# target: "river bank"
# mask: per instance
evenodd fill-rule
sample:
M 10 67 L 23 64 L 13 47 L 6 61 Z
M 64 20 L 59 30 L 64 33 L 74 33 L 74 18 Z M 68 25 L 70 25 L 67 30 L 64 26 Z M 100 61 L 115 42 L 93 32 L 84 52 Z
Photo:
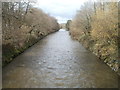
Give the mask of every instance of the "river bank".
M 22 2 L 3 2 L 2 5 L 2 39 L 2 66 L 4 66 L 11 62 L 13 59 L 13 58 L 17 56 L 23 52 L 28 48 L 33 45 L 41 39 L 46 36 L 50 34 L 51 33 L 55 32 L 59 30 L 59 25 L 56 19 L 53 17 L 47 14 L 40 9 L 32 7 L 28 1 L 28 3 Z M 15 7 L 14 5 L 18 6 L 19 8 L 14 9 Z M 9 8 L 12 7 L 11 9 Z M 28 7 L 25 7 L 26 6 Z
M 3 60 L 2 65 L 3 67 L 10 63 L 13 59 L 22 53 L 30 47 L 32 46 L 45 37 L 50 34 L 53 33 L 58 32 L 56 31 L 52 32 L 51 32 L 46 35 L 42 35 L 38 37 L 40 38 L 35 39 L 37 38 L 32 38 L 28 40 L 30 41 L 28 41 L 21 47 L 17 48 L 14 46 L 8 44 L 6 45 L 2 45 L 2 58 Z
M 118 75 L 113 71 L 106 65 L 97 57 L 89 51 L 84 48 L 80 43 L 74 40 L 69 36 L 69 32 L 64 30 L 59 31 L 51 34 L 47 36 L 42 39 L 37 43 L 28 49 L 17 57 L 9 64 L 4 68 L 3 69 L 3 79 L 2 77 L 3 83 L 3 88 L 118 88 Z

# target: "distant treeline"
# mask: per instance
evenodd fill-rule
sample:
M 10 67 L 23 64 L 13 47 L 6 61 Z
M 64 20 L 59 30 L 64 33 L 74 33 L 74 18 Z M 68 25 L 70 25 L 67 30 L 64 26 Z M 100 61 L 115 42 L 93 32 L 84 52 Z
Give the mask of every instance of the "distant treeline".
M 42 38 L 50 33 L 54 32 L 58 30 L 59 30 L 59 24 L 58 24 L 56 19 L 51 16 L 50 16 L 42 11 L 42 10 L 35 8 L 30 4 L 32 3 L 26 2 L 14 2 L 16 3 L 8 2 L 3 2 L 2 5 L 2 33 L 3 31 L 2 38 L 2 58 L 3 66 L 11 61 L 13 57 L 17 56 L 19 54 L 32 45 Z
M 119 71 L 120 66 L 118 58 L 118 39 L 120 39 L 118 35 L 118 3 L 116 2 L 86 2 L 77 13 L 73 20 L 72 21 L 69 28 L 70 28 L 70 33 L 73 38 L 81 42 L 83 45 L 84 46 L 95 54 L 102 60 L 106 63 L 115 71 Z

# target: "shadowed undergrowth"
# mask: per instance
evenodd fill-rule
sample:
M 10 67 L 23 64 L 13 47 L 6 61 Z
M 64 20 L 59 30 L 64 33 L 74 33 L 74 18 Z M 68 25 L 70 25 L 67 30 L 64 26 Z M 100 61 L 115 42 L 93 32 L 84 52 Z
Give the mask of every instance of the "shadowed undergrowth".
M 3 35 L 2 37 L 3 41 L 2 46 L 2 60 L 3 66 L 12 61 L 12 59 L 21 53 L 29 47 L 36 43 L 37 41 L 41 39 L 45 36 L 49 34 L 58 30 L 59 30 L 59 24 L 58 24 L 56 19 L 53 17 L 43 12 L 42 10 L 32 7 L 31 3 L 21 2 L 11 3 L 13 2 L 5 2 L 3 3 L 2 4 L 2 11 L 3 9 L 2 16 L 3 19 L 2 22 Z

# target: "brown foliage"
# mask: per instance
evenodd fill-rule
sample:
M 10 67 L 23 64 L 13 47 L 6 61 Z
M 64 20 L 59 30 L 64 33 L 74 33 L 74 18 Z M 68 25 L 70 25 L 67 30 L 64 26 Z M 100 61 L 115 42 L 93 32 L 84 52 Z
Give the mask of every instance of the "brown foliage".
M 2 22 L 3 36 L 2 34 L 3 40 L 3 44 L 2 42 L 3 48 L 3 64 L 10 61 L 10 57 L 11 58 L 19 53 L 23 51 L 30 46 L 36 42 L 43 37 L 49 34 L 50 33 L 54 32 L 58 30 L 59 30 L 59 26 L 56 19 L 43 12 L 42 10 L 35 8 L 34 9 L 28 1 L 28 3 L 22 2 L 18 2 L 14 3 L 10 2 L 3 2 L 2 5 Z M 12 49 L 9 47 L 15 48 L 11 50 Z M 4 49 L 8 49 L 7 51 Z
M 91 4 L 86 3 L 81 9 L 82 10 L 78 11 L 75 17 L 72 21 L 72 23 L 70 27 L 70 32 L 72 36 L 73 37 L 78 40 L 82 42 L 84 46 L 88 48 L 95 54 L 100 58 L 104 60 L 104 62 L 105 62 L 110 66 L 116 71 L 117 71 L 119 67 L 118 64 L 116 68 L 116 62 L 117 64 L 118 62 L 118 46 L 117 42 L 118 34 L 118 3 L 116 2 L 91 2 Z

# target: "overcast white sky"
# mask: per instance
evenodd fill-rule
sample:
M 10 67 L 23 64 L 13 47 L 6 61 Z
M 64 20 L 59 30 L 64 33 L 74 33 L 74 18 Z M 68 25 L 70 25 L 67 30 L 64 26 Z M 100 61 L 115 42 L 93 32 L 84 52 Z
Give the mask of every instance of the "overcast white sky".
M 57 19 L 59 23 L 63 23 L 67 21 L 68 19 L 72 19 L 72 18 L 75 14 L 77 10 L 79 10 L 82 4 L 86 1 L 88 0 L 37 0 L 37 7 L 41 8 L 44 12 L 48 13 L 52 16 L 53 16 Z

